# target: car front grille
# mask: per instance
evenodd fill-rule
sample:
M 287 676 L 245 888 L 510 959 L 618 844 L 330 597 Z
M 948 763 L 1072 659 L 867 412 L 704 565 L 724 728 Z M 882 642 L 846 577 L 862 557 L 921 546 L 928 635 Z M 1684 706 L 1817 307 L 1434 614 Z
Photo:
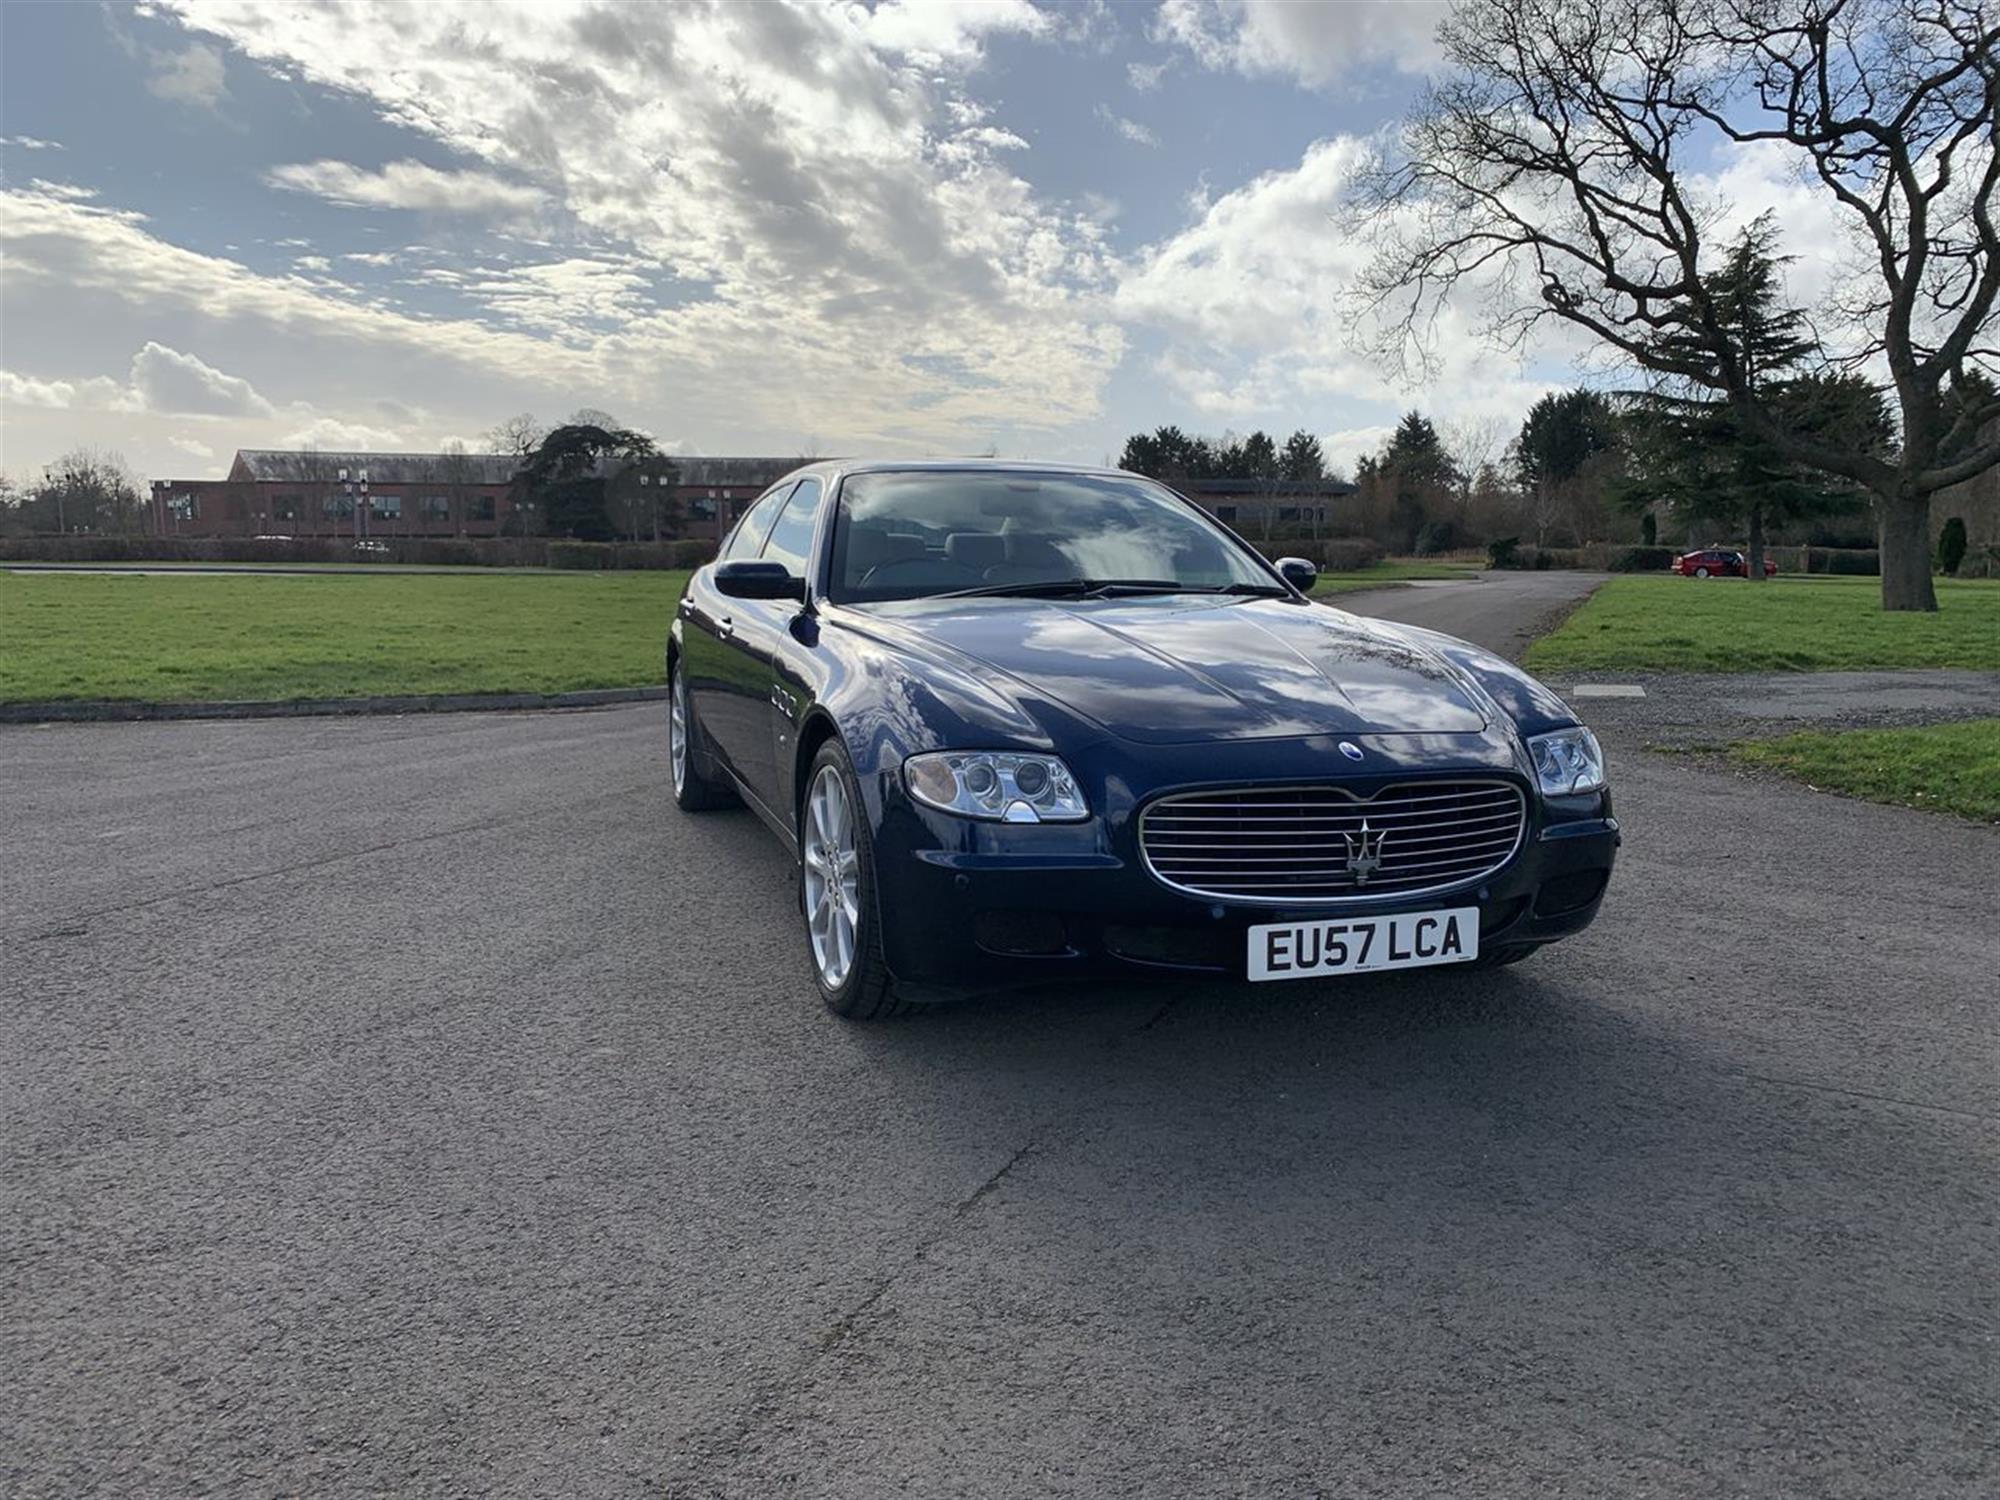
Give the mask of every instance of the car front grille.
M 1409 782 L 1390 786 L 1367 799 L 1330 785 L 1230 789 L 1172 795 L 1150 804 L 1140 816 L 1141 852 L 1156 877 L 1170 886 L 1199 895 L 1277 903 L 1427 891 L 1473 882 L 1504 866 L 1520 842 L 1526 818 L 1526 800 L 1513 782 L 1482 780 Z

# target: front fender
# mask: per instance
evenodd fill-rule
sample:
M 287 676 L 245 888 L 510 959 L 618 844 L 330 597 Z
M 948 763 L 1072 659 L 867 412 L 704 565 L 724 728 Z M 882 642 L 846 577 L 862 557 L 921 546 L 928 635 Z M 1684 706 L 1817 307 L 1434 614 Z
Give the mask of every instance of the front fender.
M 1552 730 L 1574 726 L 1580 722 L 1567 704 L 1552 690 L 1517 665 L 1492 652 L 1464 640 L 1425 628 L 1400 624 L 1393 627 L 1408 638 L 1440 656 L 1474 681 L 1512 721 L 1523 739 Z

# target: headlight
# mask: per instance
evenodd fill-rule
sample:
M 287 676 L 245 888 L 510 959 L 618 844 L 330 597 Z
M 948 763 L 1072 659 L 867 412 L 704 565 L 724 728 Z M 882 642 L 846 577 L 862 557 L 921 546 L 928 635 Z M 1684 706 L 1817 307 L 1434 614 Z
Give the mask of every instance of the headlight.
M 1028 753 L 947 751 L 914 755 L 904 762 L 906 784 L 914 799 L 941 810 L 975 818 L 1020 823 L 1081 820 L 1089 815 L 1087 806 L 1067 766 L 1058 757 Z
M 1531 738 L 1527 743 L 1535 768 L 1540 788 L 1544 795 L 1559 796 L 1602 789 L 1606 781 L 1603 753 L 1595 737 L 1587 728 L 1579 726 Z

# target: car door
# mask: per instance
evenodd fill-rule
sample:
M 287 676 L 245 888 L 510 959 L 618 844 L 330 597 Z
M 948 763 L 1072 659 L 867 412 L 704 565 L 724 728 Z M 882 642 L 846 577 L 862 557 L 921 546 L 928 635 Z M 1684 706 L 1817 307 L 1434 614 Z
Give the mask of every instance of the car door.
M 761 663 L 743 648 L 738 632 L 747 608 L 757 602 L 726 597 L 713 587 L 712 572 L 699 576 L 684 605 L 683 665 L 691 709 L 702 735 L 740 780 L 750 782 L 759 763 L 768 759 L 768 654 Z M 797 483 L 787 479 L 759 498 L 739 521 L 718 554 L 717 562 L 757 557 L 776 515 Z
M 781 739 L 789 745 L 790 719 L 781 711 L 778 690 L 786 652 L 801 649 L 791 629 L 803 606 L 795 599 L 736 600 L 734 643 L 748 671 L 757 674 L 757 747 L 744 749 L 742 774 L 753 792 L 771 810 L 781 813 L 789 804 L 777 752 Z M 794 577 L 805 577 L 823 485 L 818 477 L 803 478 L 784 502 L 758 555 L 763 561 L 782 563 Z
M 810 654 L 817 636 L 811 629 L 795 629 L 801 610 L 792 604 L 781 623 L 782 632 L 774 641 L 769 699 L 772 754 L 771 806 L 782 810 L 794 807 L 794 776 L 795 735 L 798 715 L 811 697 L 818 674 L 811 670 Z M 767 541 L 764 560 L 781 562 L 795 575 L 810 580 L 814 544 L 825 494 L 821 479 L 807 477 L 791 497 Z

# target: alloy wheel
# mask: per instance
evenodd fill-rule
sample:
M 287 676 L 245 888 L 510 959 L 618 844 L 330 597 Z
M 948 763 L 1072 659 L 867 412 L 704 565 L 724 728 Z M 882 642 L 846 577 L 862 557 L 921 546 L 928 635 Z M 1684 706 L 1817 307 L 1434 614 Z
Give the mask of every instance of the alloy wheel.
M 670 698 L 670 756 L 672 783 L 677 794 L 685 791 L 688 763 L 686 694 L 683 674 L 677 669 L 673 676 Z
M 830 989 L 838 990 L 854 964 L 859 918 L 859 867 L 854 810 L 843 780 L 835 766 L 823 766 L 809 791 L 804 846 L 804 895 L 810 944 L 820 979 Z

